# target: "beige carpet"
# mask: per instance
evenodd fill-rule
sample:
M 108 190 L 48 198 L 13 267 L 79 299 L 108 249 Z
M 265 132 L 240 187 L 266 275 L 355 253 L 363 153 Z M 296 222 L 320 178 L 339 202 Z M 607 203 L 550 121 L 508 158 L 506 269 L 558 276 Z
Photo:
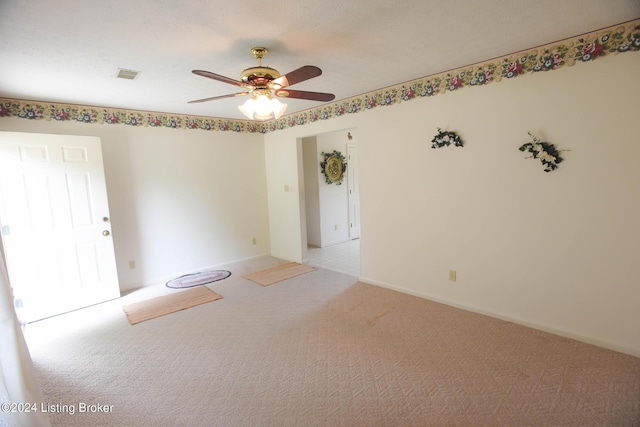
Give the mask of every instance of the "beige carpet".
M 278 282 L 316 270 L 316 268 L 308 265 L 302 265 L 298 263 L 291 262 L 285 264 L 241 276 L 263 286 L 267 286 Z
M 330 427 L 391 426 L 640 426 L 640 359 L 510 323 L 356 281 L 354 277 L 322 269 L 265 288 L 241 278 L 242 274 L 268 268 L 283 262 L 268 257 L 224 267 L 233 275 L 211 286 L 225 298 L 213 304 L 205 304 L 131 327 L 121 312 L 122 301 L 114 301 L 26 326 L 27 340 L 47 403 L 76 404 L 83 402 L 113 406 L 111 413 L 51 413 L 52 426 L 173 426 Z M 157 290 L 148 287 L 123 298 L 127 302 L 152 295 Z
M 141 322 L 152 319 L 219 299 L 224 297 L 214 292 L 205 286 L 199 286 L 190 289 L 173 293 L 126 305 L 122 307 L 130 324 L 134 325 Z

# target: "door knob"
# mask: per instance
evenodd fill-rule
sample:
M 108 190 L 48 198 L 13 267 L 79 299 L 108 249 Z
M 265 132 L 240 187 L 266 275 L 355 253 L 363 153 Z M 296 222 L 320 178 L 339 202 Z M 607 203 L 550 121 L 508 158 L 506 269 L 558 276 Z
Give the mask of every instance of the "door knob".
M 102 232 L 103 236 L 109 236 L 110 234 L 111 233 L 107 230 L 105 230 Z
M 109 218 L 107 217 L 103 217 L 103 222 L 108 222 L 109 220 Z

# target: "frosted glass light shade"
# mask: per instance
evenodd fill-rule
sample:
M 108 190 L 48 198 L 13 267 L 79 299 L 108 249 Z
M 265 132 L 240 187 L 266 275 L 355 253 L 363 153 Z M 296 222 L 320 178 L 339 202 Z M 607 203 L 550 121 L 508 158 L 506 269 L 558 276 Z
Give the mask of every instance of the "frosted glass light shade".
M 287 104 L 282 104 L 279 100 L 275 99 L 271 99 L 272 109 L 274 116 L 275 120 L 276 119 L 280 118 L 285 111 L 287 107 Z
M 242 105 L 237 108 L 248 118 L 252 120 L 267 120 L 273 118 L 277 119 L 282 116 L 282 115 L 286 109 L 287 105 L 282 103 L 278 100 L 269 96 L 261 94 L 262 95 L 255 96 L 249 99 Z

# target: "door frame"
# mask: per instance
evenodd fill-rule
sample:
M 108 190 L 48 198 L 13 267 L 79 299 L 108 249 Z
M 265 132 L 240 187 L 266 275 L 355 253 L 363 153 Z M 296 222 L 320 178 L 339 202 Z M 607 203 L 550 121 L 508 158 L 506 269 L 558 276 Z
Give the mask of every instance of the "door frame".
M 350 127 L 349 128 L 327 131 L 296 138 L 296 145 L 298 168 L 298 176 L 300 188 L 300 195 L 299 200 L 300 204 L 299 208 L 301 231 L 301 258 L 302 262 L 308 261 L 307 236 L 306 198 L 309 196 L 305 190 L 304 177 L 304 154 L 302 144 L 304 139 L 312 138 L 329 133 L 346 132 L 349 138 L 349 141 L 353 141 L 351 133 L 356 134 L 358 128 Z M 357 141 L 355 142 L 349 142 L 345 144 L 345 151 L 349 144 L 358 147 Z M 322 184 L 321 175 L 318 168 L 317 172 L 319 183 Z M 315 164 L 319 165 L 320 159 L 316 159 Z M 347 205 L 347 214 L 350 216 L 348 203 Z M 349 237 L 349 240 L 354 240 L 354 238 Z M 361 230 L 360 235 L 363 234 Z
M 357 166 L 356 168 L 355 173 L 353 168 L 348 165 L 352 161 L 351 157 L 355 148 L 355 164 L 357 165 L 358 159 L 358 144 L 349 142 L 346 146 L 347 158 L 347 180 L 348 190 L 347 195 L 348 201 L 349 223 L 349 238 L 352 240 L 360 238 L 360 233 L 359 194 L 359 189 L 357 193 L 358 205 L 357 213 L 351 213 L 356 210 L 355 205 L 353 202 L 355 197 L 352 194 L 354 182 L 356 183 L 356 187 L 359 188 L 358 181 L 359 179 Z M 358 226 L 357 229 L 357 236 L 354 236 L 353 218 L 357 217 Z

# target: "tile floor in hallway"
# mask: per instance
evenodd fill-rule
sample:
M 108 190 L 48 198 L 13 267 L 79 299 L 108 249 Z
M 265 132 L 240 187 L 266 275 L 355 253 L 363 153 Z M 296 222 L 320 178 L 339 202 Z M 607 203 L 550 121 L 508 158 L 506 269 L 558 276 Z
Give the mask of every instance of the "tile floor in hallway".
M 312 247 L 308 247 L 307 262 L 304 263 L 312 266 L 325 268 L 331 270 L 359 277 L 360 273 L 360 239 L 355 239 L 346 242 L 328 246 L 322 248 Z

